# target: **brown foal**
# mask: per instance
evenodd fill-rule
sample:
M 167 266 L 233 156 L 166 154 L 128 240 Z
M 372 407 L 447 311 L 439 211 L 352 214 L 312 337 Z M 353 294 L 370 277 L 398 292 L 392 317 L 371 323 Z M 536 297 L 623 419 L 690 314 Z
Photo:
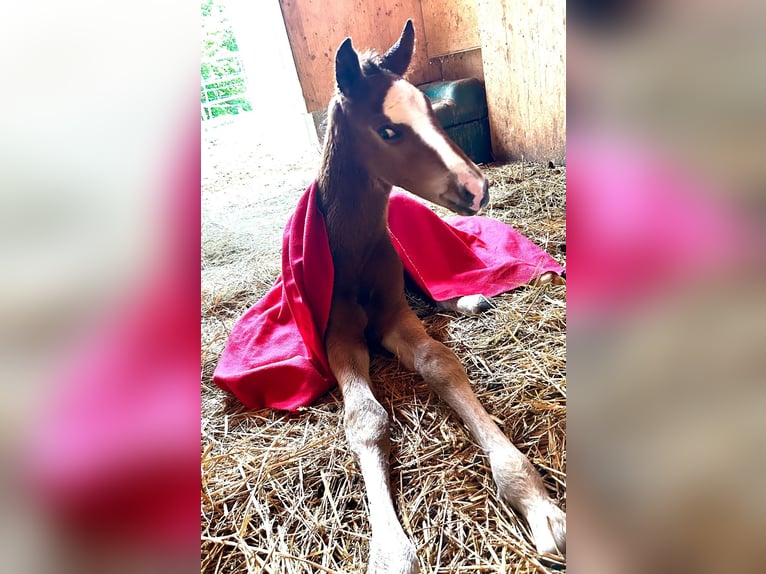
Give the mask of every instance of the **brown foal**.
M 320 208 L 324 214 L 335 271 L 332 304 L 325 340 L 328 360 L 344 396 L 346 437 L 361 469 L 368 496 L 372 532 L 368 573 L 418 573 L 416 549 L 404 532 L 396 516 L 389 483 L 389 416 L 375 397 L 370 383 L 368 342 L 378 343 L 396 355 L 404 366 L 419 373 L 436 393 L 457 412 L 489 459 L 493 476 L 502 497 L 527 519 L 538 553 L 565 551 L 565 514 L 550 500 L 540 476 L 527 459 L 497 427 L 473 393 L 465 371 L 452 351 L 430 337 L 405 300 L 402 265 L 387 233 L 387 204 L 392 185 L 400 186 L 421 197 L 464 215 L 474 215 L 489 201 L 487 182 L 476 165 L 442 132 L 426 97 L 403 78 L 415 49 L 412 21 L 408 21 L 398 41 L 384 55 L 366 54 L 360 59 L 347 38 L 336 53 L 336 78 L 338 89 L 328 108 L 328 126 L 318 184 Z M 450 303 L 453 307 L 470 313 L 486 303 L 477 295 Z

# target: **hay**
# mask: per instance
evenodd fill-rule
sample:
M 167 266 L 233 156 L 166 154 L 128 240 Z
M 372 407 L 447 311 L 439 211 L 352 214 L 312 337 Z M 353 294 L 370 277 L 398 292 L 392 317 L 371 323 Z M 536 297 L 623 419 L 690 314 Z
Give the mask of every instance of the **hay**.
M 212 372 L 234 320 L 269 289 L 278 271 L 278 243 L 270 256 L 233 246 L 246 263 L 238 264 L 207 242 L 203 274 L 202 413 L 202 573 L 263 572 L 275 574 L 365 572 L 370 531 L 363 482 L 344 438 L 341 399 L 337 389 L 300 414 L 248 411 L 212 384 Z M 372 359 L 372 377 L 378 398 L 391 415 L 391 477 L 396 507 L 405 530 L 417 546 L 422 573 L 562 571 L 564 564 L 536 556 L 526 525 L 497 497 L 487 461 L 456 416 L 431 393 L 419 377 L 401 370 L 394 359 L 376 356 Z M 411 297 L 411 303 L 431 334 L 452 348 L 465 366 L 477 395 L 502 429 L 542 473 L 555 498 L 564 505 L 566 456 L 565 286 L 544 286 L 519 289 L 495 298 L 496 307 L 476 318 L 441 313 L 425 301 Z M 565 170 L 518 164 L 486 166 L 493 196 L 488 214 L 514 226 L 560 260 L 564 260 L 565 224 Z M 223 240 L 219 248 L 231 251 L 233 245 Z

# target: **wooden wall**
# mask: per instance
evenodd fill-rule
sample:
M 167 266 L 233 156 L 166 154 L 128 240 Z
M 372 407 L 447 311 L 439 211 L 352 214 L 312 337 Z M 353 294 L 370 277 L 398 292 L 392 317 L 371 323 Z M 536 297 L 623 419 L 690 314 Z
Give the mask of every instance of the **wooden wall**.
M 566 21 L 565 2 L 554 0 L 478 0 L 478 16 L 485 83 L 487 92 L 493 152 L 498 160 L 526 159 L 561 163 L 565 162 L 566 140 Z
M 351 36 L 355 47 L 359 49 L 372 48 L 383 52 L 397 39 L 407 19 L 412 17 L 416 33 L 416 49 L 408 77 L 415 84 L 470 76 L 483 78 L 479 35 L 475 0 L 381 0 L 377 2 L 350 0 L 331 2 L 324 0 L 279 0 L 308 112 L 315 112 L 325 109 L 334 91 L 334 56 L 338 46 L 347 36 Z
M 408 77 L 414 84 L 473 76 L 485 80 L 494 155 L 501 160 L 514 160 L 523 157 L 530 160 L 564 162 L 566 130 L 565 47 L 566 16 L 564 0 L 381 0 L 377 2 L 350 0 L 331 2 L 324 0 L 279 0 L 307 109 L 311 113 L 324 111 L 334 91 L 334 57 L 336 49 L 346 36 L 351 36 L 356 49 L 373 48 L 383 52 L 397 39 L 407 18 L 413 18 L 416 34 L 416 50 Z
M 439 80 L 451 80 L 469 77 L 484 79 L 483 66 L 480 47 L 481 43 L 478 21 L 477 0 L 421 0 L 426 40 L 426 53 L 433 63 L 439 66 Z
M 476 5 L 476 0 L 421 0 L 421 4 L 427 42 L 427 51 L 429 59 L 475 49 L 480 47 L 480 38 Z
M 381 52 L 389 48 L 399 36 L 407 19 L 412 17 L 416 33 L 416 51 L 410 69 L 409 79 L 414 83 L 421 83 L 437 80 L 440 76 L 439 66 L 429 62 L 425 46 L 425 28 L 420 7 L 420 0 L 383 0 L 379 2 L 370 2 L 366 0 L 350 0 L 331 2 L 324 0 L 279 0 L 286 25 L 290 42 L 308 111 L 313 112 L 326 108 L 334 91 L 334 56 L 339 45 L 347 36 L 351 36 L 355 48 L 360 50 L 372 48 Z
M 433 61 L 438 64 L 440 71 L 440 80 L 453 80 L 470 77 L 475 77 L 484 82 L 483 66 L 481 49 L 477 49 L 465 51 L 437 58 Z

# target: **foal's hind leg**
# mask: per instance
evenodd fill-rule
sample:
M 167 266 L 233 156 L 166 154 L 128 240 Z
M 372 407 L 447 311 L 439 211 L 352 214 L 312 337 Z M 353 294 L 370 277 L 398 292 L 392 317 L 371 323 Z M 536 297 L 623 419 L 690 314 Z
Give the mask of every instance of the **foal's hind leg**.
M 390 490 L 388 458 L 390 450 L 388 414 L 372 393 L 369 377 L 369 352 L 364 340 L 365 316 L 360 307 L 354 303 L 334 300 L 325 341 L 329 363 L 343 393 L 345 409 L 344 424 L 348 442 L 362 472 L 367 492 L 372 532 L 368 570 L 368 574 L 417 574 L 419 567 L 414 546 L 405 534 L 396 516 Z
M 494 306 L 492 300 L 480 294 L 475 294 L 458 297 L 437 302 L 437 307 L 446 310 L 460 313 L 466 315 L 476 315 L 488 310 Z M 551 271 L 545 273 L 540 276 L 535 278 L 527 284 L 531 286 L 540 286 L 549 284 L 556 285 L 561 285 L 565 284 L 565 278 Z
M 537 550 L 539 553 L 565 551 L 565 514 L 551 501 L 540 476 L 528 460 L 497 427 L 473 393 L 464 369 L 452 351 L 429 336 L 418 318 L 408 307 L 401 307 L 396 318 L 384 333 L 382 341 L 384 347 L 396 354 L 407 368 L 417 371 L 438 394 L 454 409 L 469 428 L 474 438 L 489 457 L 492 472 L 501 496 L 525 517 L 530 527 Z
M 439 308 L 468 315 L 476 315 L 488 310 L 494 306 L 490 299 L 480 294 L 475 294 L 449 299 L 435 303 Z

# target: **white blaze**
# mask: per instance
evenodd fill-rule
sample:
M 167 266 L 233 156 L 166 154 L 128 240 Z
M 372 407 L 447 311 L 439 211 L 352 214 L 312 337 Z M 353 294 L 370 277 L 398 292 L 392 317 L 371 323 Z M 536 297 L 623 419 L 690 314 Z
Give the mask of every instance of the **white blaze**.
M 415 87 L 403 79 L 399 79 L 393 83 L 386 96 L 383 103 L 383 112 L 392 123 L 407 125 L 431 148 L 438 154 L 445 166 L 457 176 L 458 182 L 471 192 L 474 197 L 473 209 L 478 211 L 483 197 L 483 179 L 476 177 L 476 171 L 459 155 L 452 148 L 450 144 L 446 139 L 435 127 L 430 119 L 425 95 Z

